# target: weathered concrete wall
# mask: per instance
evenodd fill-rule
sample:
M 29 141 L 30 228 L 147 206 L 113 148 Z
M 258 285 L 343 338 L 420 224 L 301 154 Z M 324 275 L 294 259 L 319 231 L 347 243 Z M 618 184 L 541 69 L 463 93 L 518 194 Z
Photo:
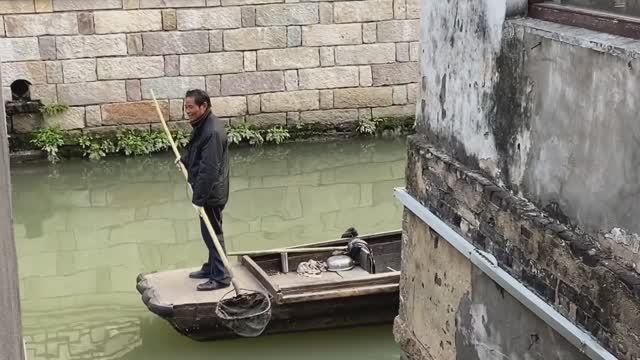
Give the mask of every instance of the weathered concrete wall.
M 419 35 L 419 0 L 309 1 L 290 3 L 283 0 L 164 1 L 146 0 L 86 0 L 20 0 L 16 1 L 0 1 L 0 45 L 6 86 L 16 79 L 26 79 L 32 83 L 32 97 L 47 103 L 64 102 L 74 107 L 63 118 L 46 121 L 71 129 L 118 125 L 146 124 L 157 121 L 155 110 L 149 103 L 153 89 L 172 121 L 184 120 L 182 97 L 187 89 L 205 88 L 213 98 L 213 109 L 219 117 L 259 125 L 294 125 L 314 123 L 340 124 L 379 117 L 414 116 L 418 77 Z M 40 118 L 21 117 L 15 121 L 17 132 L 26 132 L 44 123 Z M 11 98 L 9 88 L 4 87 L 6 97 Z
M 502 359 L 537 359 L 552 360 L 588 359 L 521 304 L 470 263 L 467 259 L 437 234 L 431 230 L 418 218 L 411 214 L 405 218 L 405 230 L 411 234 L 404 246 L 404 254 L 419 253 L 421 257 L 411 256 L 403 266 L 401 293 L 404 299 L 412 297 L 421 300 L 410 302 L 401 308 L 401 312 L 394 325 L 396 336 L 411 359 L 459 360 Z M 410 274 L 421 274 L 415 278 Z
M 638 107 L 634 95 L 640 91 L 640 53 L 637 41 L 529 19 L 504 19 L 504 0 L 459 1 L 423 3 L 420 107 L 418 113 L 418 137 L 411 143 L 407 177 L 410 192 L 475 245 L 495 255 L 500 266 L 601 342 L 605 347 L 622 360 L 640 357 L 637 339 L 640 335 L 640 279 L 639 232 L 636 184 L 640 170 L 637 165 Z M 526 334 L 502 324 L 496 330 L 478 335 L 476 324 L 459 320 L 443 336 L 440 320 L 425 324 L 411 323 L 410 308 L 425 307 L 417 321 L 434 316 L 423 313 L 437 305 L 425 306 L 441 288 L 432 284 L 424 292 L 418 283 L 447 282 L 430 272 L 456 261 L 456 254 L 441 254 L 444 258 L 425 263 L 421 251 L 406 252 L 404 268 L 419 260 L 421 267 L 409 271 L 397 333 L 406 348 L 423 357 L 448 358 L 494 358 L 477 346 L 469 353 L 468 341 L 484 344 L 510 358 L 576 358 L 580 356 L 545 353 L 528 354 L 521 343 L 492 339 L 492 333 L 506 331 L 523 338 Z M 446 273 L 454 279 L 460 276 L 454 291 L 438 301 L 452 305 L 454 313 L 468 316 L 478 309 L 464 304 L 480 304 L 492 318 L 487 323 L 506 318 L 530 331 L 527 309 L 491 300 L 486 281 L 463 268 L 462 275 Z M 408 244 L 433 241 L 414 226 L 405 225 Z M 565 346 L 552 331 L 539 324 L 550 342 L 547 351 L 566 351 Z M 428 333 L 444 340 L 445 349 L 426 337 Z M 422 326 L 422 333 L 414 332 Z
M 607 232 L 618 226 L 634 233 L 640 232 L 640 191 L 640 125 L 637 120 L 640 109 L 637 95 L 640 91 L 640 51 L 626 51 L 616 54 L 595 50 L 583 44 L 574 45 L 552 39 L 548 30 L 538 22 L 515 22 L 514 29 L 528 28 L 524 38 L 525 48 L 538 45 L 535 49 L 528 51 L 524 69 L 525 76 L 535 83 L 532 92 L 530 122 L 530 136 L 521 156 L 527 162 L 513 165 L 513 171 L 522 174 L 522 178 L 512 178 L 511 183 L 522 187 L 522 192 L 535 198 L 542 207 L 557 202 L 559 212 L 565 214 L 570 221 L 594 232 Z M 576 40 L 586 40 L 590 37 L 582 36 Z M 640 239 L 636 239 L 635 253 Z
M 0 359 L 13 359 L 20 360 L 24 358 L 22 342 L 21 311 L 19 300 L 18 275 L 16 248 L 14 241 L 11 193 L 11 182 L 9 170 L 9 149 L 6 129 L 3 125 L 5 119 L 3 102 L 0 94 L 0 290 L 0 323 L 3 327 L 0 337 Z M 0 74 L 0 85 L 3 78 Z
M 597 246 L 583 231 L 569 229 L 537 208 L 529 201 L 511 194 L 480 174 L 457 161 L 417 135 L 410 140 L 406 187 L 410 193 L 477 247 L 494 255 L 500 267 L 555 307 L 562 314 L 598 339 L 604 346 L 621 359 L 635 359 L 640 353 L 640 346 L 637 340 L 640 336 L 640 278 L 636 273 L 608 258 L 603 258 L 593 249 Z M 418 349 L 439 360 L 439 341 L 443 340 L 452 359 L 467 359 L 459 345 L 472 340 L 486 345 L 490 344 L 503 354 L 525 354 L 521 339 L 533 327 L 540 338 L 544 334 L 558 344 L 548 351 L 565 351 L 558 334 L 539 322 L 532 322 L 530 313 L 523 305 L 517 306 L 510 299 L 504 303 L 493 301 L 487 292 L 488 278 L 471 276 L 477 270 L 443 240 L 435 233 L 424 234 L 426 226 L 407 214 L 403 228 L 407 236 L 403 253 L 402 304 L 396 332 L 398 340 L 415 359 L 430 358 L 419 353 Z M 474 299 L 475 294 L 484 294 L 471 303 L 486 307 L 496 328 L 481 336 L 459 318 L 443 335 L 442 329 L 448 318 L 441 319 L 442 315 L 470 316 L 462 300 L 467 296 Z M 491 337 L 491 333 L 513 334 L 513 341 L 500 342 Z M 530 354 L 534 359 L 563 358 L 534 353 Z M 483 354 L 478 352 L 479 359 L 493 359 Z M 446 337 L 457 331 L 454 341 Z M 432 317 L 440 319 L 432 324 L 428 319 Z M 442 282 L 451 286 L 442 290 Z M 423 332 L 416 332 L 416 328 L 424 327 Z M 437 246 L 446 250 L 431 250 Z M 495 283 L 488 288 L 500 288 Z M 418 307 L 421 312 L 411 312 Z
M 640 196 L 636 188 L 640 177 L 638 137 L 640 125 L 637 121 L 638 106 L 632 94 L 640 92 L 640 52 L 636 41 L 529 19 L 510 20 L 500 27 L 501 19 L 483 16 L 466 21 L 458 20 L 457 30 L 450 34 L 436 32 L 441 27 L 432 22 L 423 31 L 436 33 L 422 41 L 425 51 L 421 69 L 423 73 L 423 90 L 420 126 L 423 134 L 471 167 L 481 169 L 498 183 L 529 199 L 555 215 L 565 223 L 585 229 L 605 246 L 640 268 L 640 237 L 633 234 L 640 232 L 640 226 L 636 220 L 640 215 Z M 442 56 L 430 57 L 431 52 L 445 54 L 444 58 L 462 58 L 471 60 L 457 63 L 446 62 Z M 613 228 L 622 228 L 628 235 L 610 234 Z M 493 2 L 479 2 L 474 11 L 483 12 L 483 5 Z M 425 13 L 440 14 L 442 10 L 434 9 Z M 477 23 L 486 18 L 484 25 Z

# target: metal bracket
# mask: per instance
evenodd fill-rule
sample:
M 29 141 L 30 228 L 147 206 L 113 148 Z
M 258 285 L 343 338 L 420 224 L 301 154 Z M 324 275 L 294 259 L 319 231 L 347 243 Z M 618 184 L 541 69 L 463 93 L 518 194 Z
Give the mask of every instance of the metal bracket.
M 595 338 L 578 327 L 530 290 L 498 266 L 495 257 L 475 247 L 408 193 L 405 188 L 394 188 L 394 195 L 403 205 L 426 224 L 488 276 L 503 288 L 512 296 L 591 359 L 598 360 L 617 360 L 614 356 L 599 344 Z
M 280 253 L 281 263 L 281 269 L 282 273 L 287 273 L 289 272 L 289 268 L 288 253 L 284 252 L 282 253 Z

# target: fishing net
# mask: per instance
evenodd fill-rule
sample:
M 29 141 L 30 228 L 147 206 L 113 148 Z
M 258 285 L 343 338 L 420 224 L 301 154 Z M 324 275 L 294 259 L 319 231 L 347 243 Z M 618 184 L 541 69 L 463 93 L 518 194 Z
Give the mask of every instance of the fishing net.
M 228 295 L 236 290 L 231 290 L 225 294 L 217 304 L 215 312 L 222 324 L 240 336 L 247 337 L 255 337 L 261 335 L 269 323 L 271 316 L 271 303 L 268 295 L 260 292 L 251 292 L 239 294 L 233 297 L 227 298 Z

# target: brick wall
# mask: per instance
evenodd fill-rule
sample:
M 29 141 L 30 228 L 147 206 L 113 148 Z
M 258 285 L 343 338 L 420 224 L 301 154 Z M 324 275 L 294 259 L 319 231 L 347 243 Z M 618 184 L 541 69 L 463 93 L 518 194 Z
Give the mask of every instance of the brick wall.
M 62 102 L 72 106 L 72 110 L 61 117 L 45 120 L 46 124 L 59 124 L 68 129 L 147 124 L 157 121 L 154 107 L 150 102 L 152 89 L 160 101 L 167 118 L 177 122 L 185 118 L 182 99 L 187 88 L 205 88 L 212 97 L 214 112 L 220 117 L 257 125 L 279 124 L 292 126 L 313 123 L 335 124 L 379 117 L 414 116 L 417 89 L 419 46 L 419 0 L 314 1 L 304 2 L 277 0 L 86 0 L 0 0 L 0 49 L 5 99 L 11 98 L 8 86 L 17 78 L 32 82 L 32 98 L 41 99 L 43 103 Z M 43 123 L 42 119 L 24 116 L 15 118 L 16 132 L 27 132 Z

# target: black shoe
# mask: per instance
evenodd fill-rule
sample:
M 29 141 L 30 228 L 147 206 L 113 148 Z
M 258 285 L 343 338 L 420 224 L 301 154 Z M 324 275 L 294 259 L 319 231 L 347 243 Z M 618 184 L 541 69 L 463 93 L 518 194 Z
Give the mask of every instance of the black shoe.
M 190 278 L 197 279 L 208 279 L 210 278 L 210 274 L 209 273 L 202 270 L 197 270 L 199 271 L 191 272 L 189 275 Z
M 221 289 L 225 288 L 230 286 L 230 284 L 220 283 L 216 281 L 212 280 L 208 280 L 207 282 L 202 283 L 197 286 L 197 290 L 200 291 L 209 291 Z

